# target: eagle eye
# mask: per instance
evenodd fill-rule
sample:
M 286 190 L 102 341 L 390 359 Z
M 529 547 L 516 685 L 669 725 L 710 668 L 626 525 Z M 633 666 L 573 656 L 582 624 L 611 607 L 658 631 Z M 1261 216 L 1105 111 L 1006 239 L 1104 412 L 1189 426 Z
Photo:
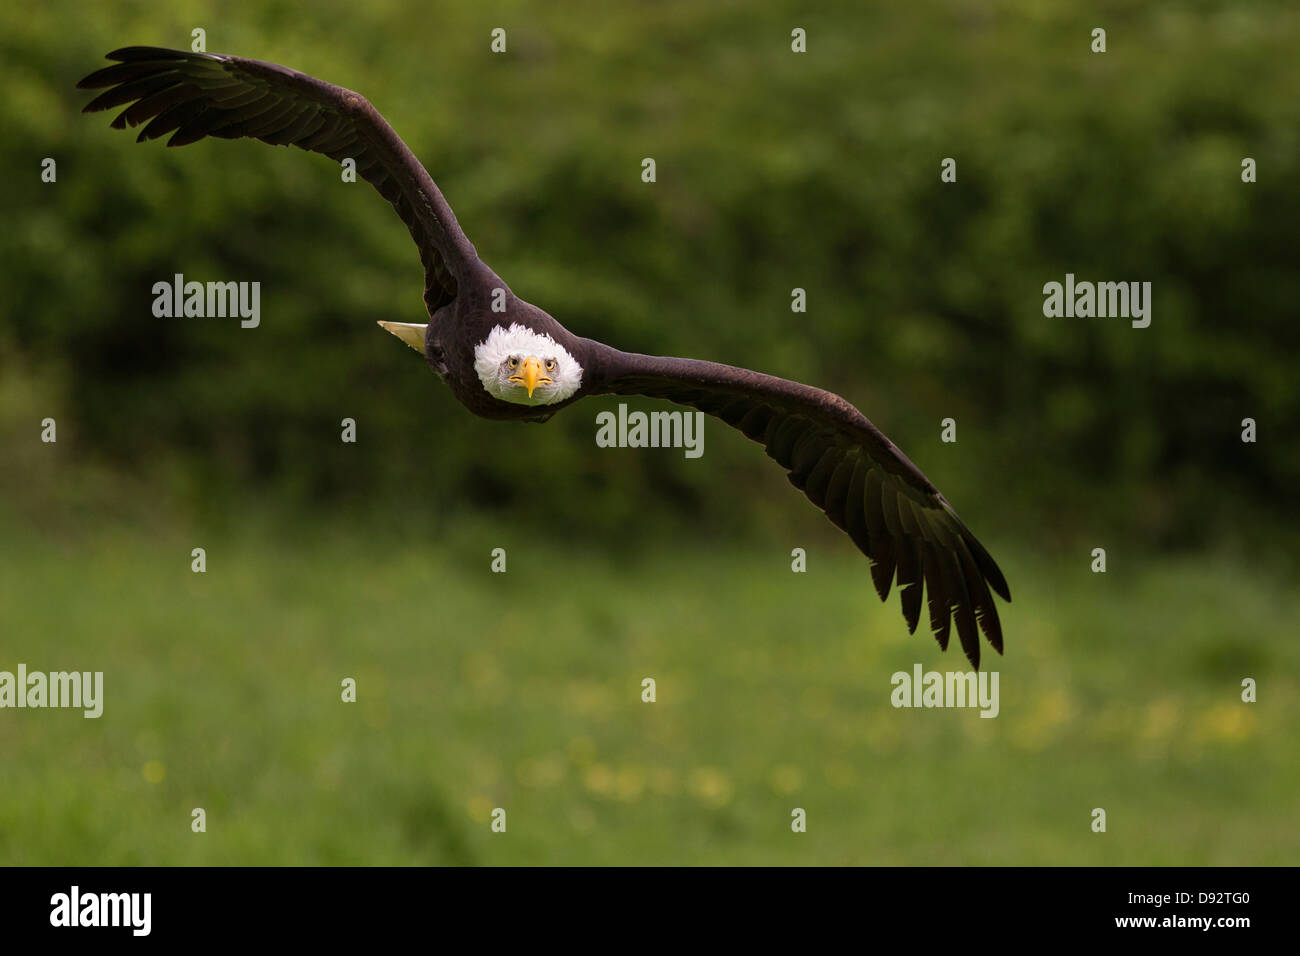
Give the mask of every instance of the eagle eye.
M 545 363 L 545 369 L 550 372 L 554 372 L 557 367 L 557 362 L 555 358 L 548 358 Z
M 518 356 L 510 356 L 507 360 L 507 364 L 509 368 L 513 370 L 518 367 L 520 361 Z

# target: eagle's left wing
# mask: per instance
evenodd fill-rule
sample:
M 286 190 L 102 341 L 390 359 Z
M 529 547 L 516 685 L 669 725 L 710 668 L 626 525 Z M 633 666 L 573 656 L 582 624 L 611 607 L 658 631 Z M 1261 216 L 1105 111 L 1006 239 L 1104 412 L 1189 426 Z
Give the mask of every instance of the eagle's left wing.
M 594 363 L 586 394 L 629 394 L 669 400 L 714 415 L 766 447 L 767 454 L 787 470 L 789 480 L 850 537 L 871 563 L 871 575 L 882 601 L 897 578 L 902 609 L 910 631 L 915 631 L 920 613 L 923 583 L 929 594 L 928 608 L 932 631 L 942 649 L 947 649 L 952 617 L 966 657 L 978 668 L 980 655 L 977 627 L 1000 654 L 1003 647 L 1001 627 L 990 589 L 1010 602 L 1009 589 L 1001 570 L 934 485 L 884 434 L 847 401 L 834 393 L 749 370 L 705 361 L 624 353 L 592 341 Z

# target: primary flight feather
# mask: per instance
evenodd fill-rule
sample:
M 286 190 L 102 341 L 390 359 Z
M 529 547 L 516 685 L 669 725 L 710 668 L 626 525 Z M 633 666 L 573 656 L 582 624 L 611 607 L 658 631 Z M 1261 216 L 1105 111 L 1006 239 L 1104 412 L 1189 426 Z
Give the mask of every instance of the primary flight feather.
M 379 323 L 417 350 L 471 412 L 488 418 L 542 421 L 586 395 L 641 395 L 689 406 L 717 417 L 759 443 L 788 473 L 789 480 L 848 535 L 869 560 L 874 585 L 883 601 L 896 580 L 908 629 L 914 633 L 925 601 L 930 628 L 946 651 L 953 619 L 965 655 L 979 667 L 979 631 L 1000 654 L 1004 645 L 993 592 L 1010 602 L 1009 588 L 998 566 L 938 490 L 900 450 L 847 400 L 824 390 L 745 369 L 703 361 L 627 353 L 569 332 L 547 313 L 517 297 L 479 257 L 432 178 L 380 114 L 361 95 L 276 64 L 232 56 L 130 46 L 107 54 L 116 63 L 84 77 L 78 88 L 104 90 L 84 108 L 88 112 L 125 107 L 110 125 L 118 129 L 143 125 L 138 142 L 170 135 L 167 146 L 185 145 L 206 137 L 252 138 L 355 161 L 357 173 L 393 205 L 417 245 L 425 271 L 426 324 Z

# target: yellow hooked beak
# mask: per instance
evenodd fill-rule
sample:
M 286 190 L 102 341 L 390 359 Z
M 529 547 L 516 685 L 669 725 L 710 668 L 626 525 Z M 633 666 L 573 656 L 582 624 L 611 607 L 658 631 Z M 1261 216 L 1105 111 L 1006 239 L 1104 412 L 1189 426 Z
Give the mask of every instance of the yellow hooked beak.
M 517 372 L 507 380 L 512 383 L 525 385 L 529 399 L 538 384 L 552 384 L 552 379 L 544 374 L 542 363 L 537 357 L 529 356 L 523 360 Z

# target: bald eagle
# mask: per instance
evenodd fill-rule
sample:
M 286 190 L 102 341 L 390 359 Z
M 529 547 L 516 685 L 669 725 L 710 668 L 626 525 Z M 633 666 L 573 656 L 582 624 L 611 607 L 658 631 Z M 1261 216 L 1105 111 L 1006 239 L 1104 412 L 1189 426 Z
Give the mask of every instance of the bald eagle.
M 276 64 L 233 56 L 131 46 L 107 54 L 116 63 L 85 76 L 77 87 L 104 90 L 84 108 L 85 113 L 126 106 L 111 124 L 115 129 L 144 125 L 137 142 L 169 135 L 167 146 L 185 146 L 206 136 L 257 139 L 272 145 L 291 145 L 338 160 L 353 159 L 357 173 L 391 203 L 414 239 L 424 267 L 428 324 L 378 323 L 419 352 L 469 411 L 486 418 L 545 421 L 562 408 L 590 395 L 638 395 L 675 402 L 715 416 L 759 443 L 788 473 L 788 479 L 867 555 L 874 586 L 884 601 L 896 579 L 908 631 L 915 633 L 926 589 L 930 629 L 946 651 L 953 619 L 964 652 L 977 669 L 980 661 L 979 630 L 1000 654 L 1004 643 L 991 590 L 1010 602 L 1009 588 L 998 566 L 939 491 L 893 443 L 848 401 L 825 390 L 749 370 L 706 361 L 629 353 L 571 333 L 545 311 L 517 297 L 479 257 L 432 178 L 384 118 L 360 94 Z

